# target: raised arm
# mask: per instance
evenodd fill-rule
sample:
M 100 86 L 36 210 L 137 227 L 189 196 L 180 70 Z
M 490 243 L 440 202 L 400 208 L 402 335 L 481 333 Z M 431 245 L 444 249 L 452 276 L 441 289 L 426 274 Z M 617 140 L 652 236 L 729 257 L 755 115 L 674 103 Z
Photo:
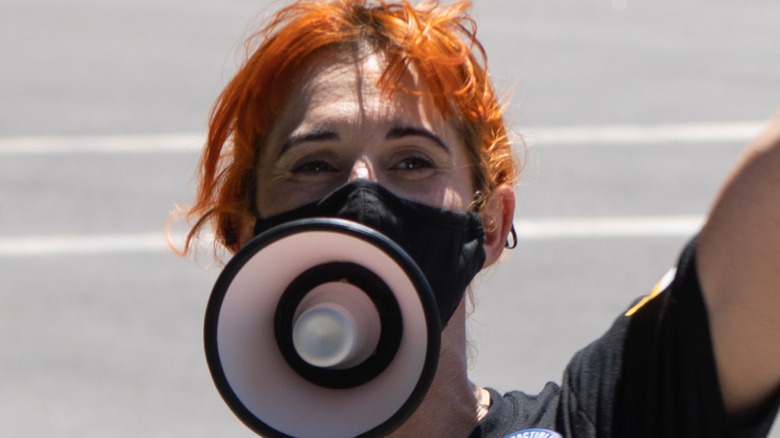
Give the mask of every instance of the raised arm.
M 720 192 L 700 236 L 697 251 L 698 270 L 709 315 L 718 374 L 727 410 L 737 416 L 750 413 L 780 390 L 780 112 L 777 112 L 764 133 L 749 145 Z

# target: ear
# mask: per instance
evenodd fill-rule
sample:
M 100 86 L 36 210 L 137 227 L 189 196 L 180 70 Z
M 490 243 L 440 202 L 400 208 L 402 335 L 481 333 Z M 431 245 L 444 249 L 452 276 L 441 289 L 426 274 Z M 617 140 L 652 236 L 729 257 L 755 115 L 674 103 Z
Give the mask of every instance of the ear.
M 488 199 L 483 209 L 482 216 L 486 234 L 486 239 L 484 245 L 486 253 L 486 258 L 483 268 L 487 267 L 498 261 L 506 245 L 508 236 L 512 228 L 514 215 L 515 203 L 515 197 L 513 188 L 510 185 L 502 184 L 495 189 Z

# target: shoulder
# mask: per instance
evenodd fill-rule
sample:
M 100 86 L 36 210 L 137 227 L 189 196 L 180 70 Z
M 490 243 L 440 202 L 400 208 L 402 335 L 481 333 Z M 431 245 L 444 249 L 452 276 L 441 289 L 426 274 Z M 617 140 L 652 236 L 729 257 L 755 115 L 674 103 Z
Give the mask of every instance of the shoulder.
M 555 419 L 560 393 L 560 387 L 550 381 L 539 394 L 532 395 L 519 391 L 513 391 L 502 394 L 492 388 L 488 388 L 491 398 L 491 404 L 487 415 L 471 438 L 504 438 L 525 430 L 537 429 L 542 430 L 552 430 L 555 426 Z

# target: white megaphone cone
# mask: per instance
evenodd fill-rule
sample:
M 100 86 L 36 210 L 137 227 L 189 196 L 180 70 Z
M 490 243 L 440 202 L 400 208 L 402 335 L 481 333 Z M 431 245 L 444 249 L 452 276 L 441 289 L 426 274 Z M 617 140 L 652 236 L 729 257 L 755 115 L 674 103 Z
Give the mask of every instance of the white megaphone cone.
M 331 438 L 383 436 L 396 428 L 416 409 L 431 384 L 438 360 L 441 329 L 433 295 L 421 271 L 402 249 L 378 232 L 349 220 L 316 218 L 290 222 L 266 231 L 241 249 L 223 270 L 212 292 L 206 313 L 204 336 L 207 361 L 216 386 L 229 407 L 251 429 L 266 437 Z
M 376 350 L 381 333 L 380 316 L 376 307 L 369 297 L 356 287 L 348 283 L 326 283 L 312 290 L 300 304 L 293 325 L 292 339 L 295 352 L 306 362 L 315 367 L 345 369 L 358 365 L 368 359 Z

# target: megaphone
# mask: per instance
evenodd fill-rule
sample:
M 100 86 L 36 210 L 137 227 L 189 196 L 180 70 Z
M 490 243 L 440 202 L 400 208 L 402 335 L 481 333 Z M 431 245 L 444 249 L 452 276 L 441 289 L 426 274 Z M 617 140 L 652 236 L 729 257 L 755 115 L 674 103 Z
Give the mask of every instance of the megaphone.
M 433 380 L 439 356 L 441 329 L 436 304 L 428 282 L 413 260 L 394 242 L 373 229 L 351 221 L 332 218 L 309 218 L 285 223 L 256 236 L 230 260 L 218 278 L 207 305 L 204 328 L 205 349 L 208 366 L 219 393 L 236 416 L 253 431 L 265 437 L 331 438 L 384 436 L 398 427 L 419 405 Z

